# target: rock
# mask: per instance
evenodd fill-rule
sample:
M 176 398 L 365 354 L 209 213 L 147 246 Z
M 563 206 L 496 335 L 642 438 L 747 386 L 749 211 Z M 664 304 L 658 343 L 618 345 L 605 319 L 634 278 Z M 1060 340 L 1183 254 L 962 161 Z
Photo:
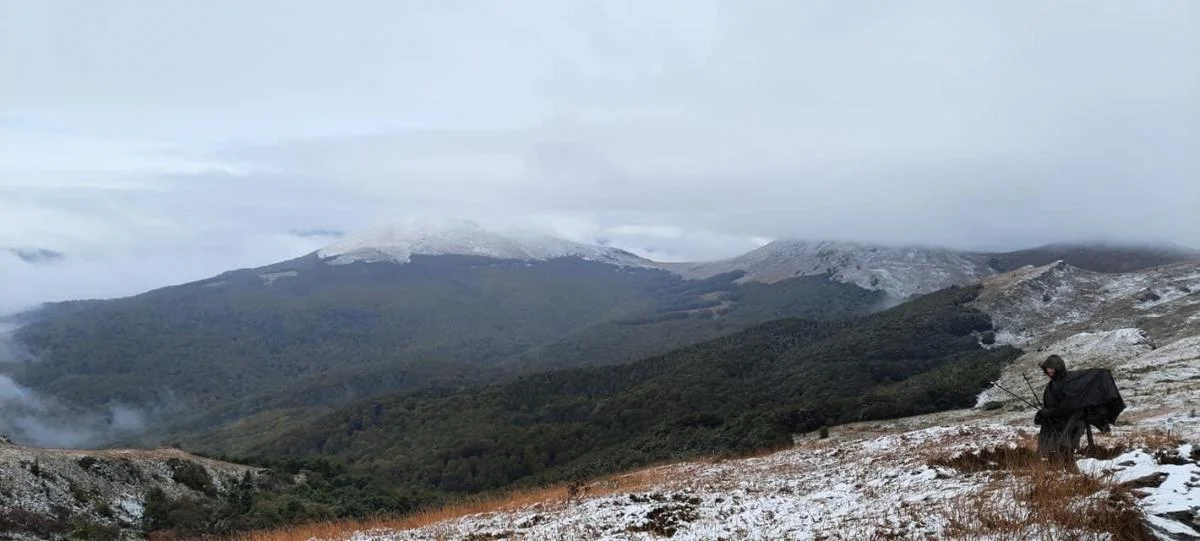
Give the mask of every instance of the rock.
M 1167 473 L 1160 472 L 1156 472 L 1152 474 L 1142 477 L 1121 483 L 1121 487 L 1136 488 L 1151 488 L 1160 486 L 1168 477 Z

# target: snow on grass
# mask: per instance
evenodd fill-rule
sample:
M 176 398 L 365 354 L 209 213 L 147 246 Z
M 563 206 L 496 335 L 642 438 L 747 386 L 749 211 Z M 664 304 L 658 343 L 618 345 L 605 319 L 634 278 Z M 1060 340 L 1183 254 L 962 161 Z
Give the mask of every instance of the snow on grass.
M 1052 345 L 1042 352 L 1046 355 L 1057 354 L 1070 358 L 1077 358 L 1101 360 L 1111 365 L 1120 362 L 1127 361 L 1153 350 L 1154 346 L 1146 332 L 1138 328 L 1122 328 L 1109 331 L 1093 332 L 1080 332 Z
M 1193 445 L 1181 443 L 1178 433 L 1166 430 L 1161 416 L 1136 417 L 1118 424 L 1110 434 L 1096 434 L 1097 443 L 1108 458 L 1079 458 L 1076 471 L 1044 463 L 1033 451 L 1036 429 L 1028 420 L 1031 410 L 1002 413 L 962 410 L 885 422 L 861 423 L 836 427 L 829 439 L 803 437 L 793 448 L 754 458 L 703 460 L 657 467 L 592 483 L 573 495 L 564 494 L 521 505 L 448 517 L 415 528 L 363 527 L 338 533 L 288 539 L 350 539 L 355 541 L 524 539 L 529 540 L 644 540 L 668 538 L 681 540 L 954 539 L 1168 539 L 1200 536 L 1192 524 L 1195 510 L 1200 508 L 1200 466 Z M 1176 397 L 1143 406 L 1179 411 Z
M 693 462 L 657 468 L 654 477 L 661 482 L 642 490 L 575 499 L 546 501 L 515 510 L 477 513 L 411 530 L 377 529 L 347 533 L 339 538 L 362 541 L 474 539 L 529 539 L 646 540 L 664 537 L 683 540 L 744 539 L 787 539 L 794 540 L 900 538 L 985 539 L 992 535 L 972 529 L 960 510 L 962 502 L 994 497 L 997 493 L 988 486 L 995 472 L 961 471 L 932 461 L 931 457 L 954 457 L 986 445 L 1015 449 L 1028 440 L 1017 427 L 1000 424 L 974 426 L 937 426 L 886 435 L 803 440 L 795 448 L 758 458 Z M 1026 524 L 1029 515 L 1018 506 L 1011 508 L 1013 529 L 994 533 L 996 539 L 1010 538 L 1014 531 L 1036 540 L 1047 533 L 1070 535 L 1100 534 L 1050 524 Z M 1010 499 L 1020 487 L 1009 485 Z
M 1152 381 L 1186 380 L 1200 378 L 1200 336 L 1194 336 L 1173 342 L 1124 364 L 1119 368 L 1119 374 L 1143 374 Z

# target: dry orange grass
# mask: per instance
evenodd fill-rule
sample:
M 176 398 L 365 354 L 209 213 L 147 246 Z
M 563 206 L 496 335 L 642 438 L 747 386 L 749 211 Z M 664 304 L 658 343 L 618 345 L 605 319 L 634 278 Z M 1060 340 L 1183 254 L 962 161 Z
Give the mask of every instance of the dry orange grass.
M 1179 447 L 1183 442 L 1182 436 L 1176 432 L 1169 430 L 1155 428 L 1134 430 L 1119 434 L 1112 438 L 1115 444 L 1128 448 L 1144 448 L 1151 451 L 1171 449 Z
M 305 541 L 314 539 L 346 540 L 353 532 L 377 530 L 408 530 L 422 528 L 470 515 L 513 511 L 534 506 L 553 507 L 566 504 L 577 498 L 602 496 L 619 492 L 633 492 L 667 483 L 675 470 L 668 466 L 659 466 L 624 474 L 614 475 L 587 483 L 566 483 L 548 487 L 514 491 L 498 495 L 470 498 L 454 504 L 425 510 L 403 517 L 384 517 L 362 520 L 329 522 L 300 525 L 269 531 L 251 532 L 230 538 L 236 541 Z
M 951 457 L 936 457 L 930 460 L 931 465 L 950 467 L 965 473 L 990 473 L 990 479 L 982 489 L 966 495 L 956 505 L 940 510 L 947 522 L 946 535 L 952 538 L 989 538 L 1060 539 L 1064 537 L 1144 541 L 1154 539 L 1144 526 L 1143 513 L 1136 505 L 1128 487 L 1116 484 L 1110 475 L 1086 475 L 1074 467 L 1074 461 L 1064 463 L 1045 460 L 1038 456 L 1030 439 L 1024 437 L 1020 446 L 990 448 Z
M 298 525 L 270 531 L 252 532 L 234 537 L 237 541 L 305 541 L 313 538 L 338 540 L 347 538 L 355 531 L 386 530 L 404 530 L 420 528 L 444 521 L 475 514 L 500 512 L 522 508 L 539 503 L 550 504 L 566 501 L 570 490 L 566 485 L 508 493 L 504 495 L 484 498 L 473 498 L 443 507 L 424 510 L 402 517 L 385 517 L 361 520 L 328 522 Z

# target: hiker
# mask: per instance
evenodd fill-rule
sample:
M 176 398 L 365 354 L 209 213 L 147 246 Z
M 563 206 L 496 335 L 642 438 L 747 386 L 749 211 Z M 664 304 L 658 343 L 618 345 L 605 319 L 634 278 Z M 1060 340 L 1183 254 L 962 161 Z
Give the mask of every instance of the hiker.
M 1094 445 L 1090 427 L 1094 426 L 1102 433 L 1110 432 L 1110 426 L 1125 407 L 1110 370 L 1099 368 L 1087 369 L 1069 372 L 1063 359 L 1057 355 L 1051 355 L 1039 365 L 1050 380 L 1043 393 L 1042 405 L 1033 421 L 1041 427 L 1038 440 L 1038 455 L 1057 461 L 1070 461 L 1079 447 L 1080 440 L 1086 432 L 1090 448 Z

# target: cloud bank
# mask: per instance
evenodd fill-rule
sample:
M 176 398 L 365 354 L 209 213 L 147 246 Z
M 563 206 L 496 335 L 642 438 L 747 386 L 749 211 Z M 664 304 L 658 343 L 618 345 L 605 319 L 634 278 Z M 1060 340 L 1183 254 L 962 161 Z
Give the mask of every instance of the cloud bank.
M 1200 246 L 1200 61 L 1200 5 L 1184 0 L 1135 5 L 1125 2 L 880 3 L 818 4 L 777 1 L 608 1 L 408 4 L 373 0 L 340 7 L 317 1 L 144 3 L 127 0 L 80 5 L 32 0 L 6 3 L 0 22 L 0 68 L 14 84 L 0 85 L 0 246 L 61 250 L 69 256 L 52 269 L 0 258 L 0 309 L 42 300 L 117 295 L 304 254 L 328 240 L 294 233 L 315 230 L 353 231 L 425 214 L 535 225 L 576 241 L 609 243 L 661 261 L 728 257 L 781 237 L 937 244 L 976 249 L 1011 249 L 1064 240 L 1151 240 Z

